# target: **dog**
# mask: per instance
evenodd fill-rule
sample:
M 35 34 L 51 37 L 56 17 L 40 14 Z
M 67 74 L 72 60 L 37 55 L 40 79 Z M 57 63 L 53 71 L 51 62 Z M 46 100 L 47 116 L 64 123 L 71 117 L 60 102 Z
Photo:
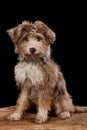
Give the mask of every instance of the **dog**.
M 10 120 L 20 120 L 22 117 L 24 113 L 31 105 L 33 103 L 36 105 L 37 109 L 37 114 L 35 120 L 36 123 L 43 123 L 47 122 L 48 118 L 48 114 L 51 109 L 55 109 L 55 113 L 58 117 L 63 119 L 70 118 L 71 114 L 77 111 L 83 112 L 83 111 L 87 111 L 87 109 L 85 110 L 83 108 L 79 108 L 77 105 L 76 108 L 73 104 L 72 99 L 68 92 L 67 91 L 66 82 L 60 67 L 57 63 L 55 63 L 51 56 L 51 49 L 50 45 L 54 43 L 56 39 L 56 35 L 54 31 L 49 28 L 46 24 L 41 21 L 38 20 L 34 22 L 24 21 L 20 24 L 17 26 L 7 30 L 8 34 L 13 42 L 15 46 L 15 53 L 17 53 L 19 62 L 17 64 L 14 69 L 15 77 L 15 79 L 17 87 L 21 89 L 21 91 L 18 99 L 17 102 L 15 111 L 7 117 Z

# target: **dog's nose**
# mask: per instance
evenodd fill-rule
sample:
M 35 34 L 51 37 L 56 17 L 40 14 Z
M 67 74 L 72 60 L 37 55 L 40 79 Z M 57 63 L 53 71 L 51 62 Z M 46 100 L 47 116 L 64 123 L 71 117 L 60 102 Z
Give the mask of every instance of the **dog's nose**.
M 32 53 L 33 53 L 37 50 L 35 48 L 31 48 L 28 50 Z

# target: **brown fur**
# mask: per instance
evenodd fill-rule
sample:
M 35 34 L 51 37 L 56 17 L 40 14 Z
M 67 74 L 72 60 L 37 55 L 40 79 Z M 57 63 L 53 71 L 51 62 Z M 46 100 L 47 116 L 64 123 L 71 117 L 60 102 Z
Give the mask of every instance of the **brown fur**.
M 19 98 L 18 98 L 15 112 L 8 116 L 8 119 L 13 120 L 19 120 L 22 116 L 25 111 L 31 104 L 32 103 L 36 104 L 37 108 L 37 113 L 36 120 L 35 118 L 36 123 L 43 123 L 47 121 L 48 117 L 48 112 L 53 108 L 55 109 L 55 113 L 61 118 L 65 119 L 70 117 L 70 113 L 74 112 L 75 110 L 72 100 L 67 91 L 66 87 L 66 83 L 60 68 L 51 58 L 51 52 L 50 45 L 54 42 L 56 38 L 55 34 L 47 25 L 40 21 L 36 21 L 33 23 L 27 22 L 29 21 L 24 21 L 16 27 L 12 28 L 7 31 L 8 33 L 15 45 L 15 52 L 18 54 L 19 58 L 19 62 L 15 67 L 15 78 L 17 86 L 21 88 L 21 92 Z

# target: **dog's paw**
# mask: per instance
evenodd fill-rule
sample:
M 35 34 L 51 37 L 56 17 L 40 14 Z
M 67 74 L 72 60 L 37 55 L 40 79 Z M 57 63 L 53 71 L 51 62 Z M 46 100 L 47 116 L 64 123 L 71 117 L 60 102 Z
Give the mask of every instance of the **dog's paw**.
M 39 116 L 37 116 L 35 120 L 36 123 L 41 124 L 47 122 L 47 117 Z
M 70 118 L 70 112 L 66 111 L 63 112 L 58 115 L 59 118 L 64 119 Z
M 19 113 L 13 112 L 15 113 L 13 113 L 7 117 L 8 120 L 12 121 L 16 120 L 14 121 L 20 120 L 21 116 Z

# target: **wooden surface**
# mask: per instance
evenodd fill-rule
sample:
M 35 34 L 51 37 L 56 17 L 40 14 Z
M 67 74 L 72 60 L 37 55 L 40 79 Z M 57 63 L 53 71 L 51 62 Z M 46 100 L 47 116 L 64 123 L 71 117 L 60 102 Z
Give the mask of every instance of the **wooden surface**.
M 41 124 L 37 124 L 34 122 L 35 116 L 35 114 L 26 113 L 26 114 L 23 119 L 22 119 L 19 121 L 13 121 L 11 122 L 6 120 L 6 116 L 12 112 L 12 110 L 13 112 L 15 107 L 13 105 L 12 107 L 4 108 L 0 108 L 0 130 L 87 130 L 87 113 L 81 113 L 72 115 L 72 117 L 71 118 L 66 120 L 62 120 L 56 117 L 50 117 L 49 121 L 47 123 Z

